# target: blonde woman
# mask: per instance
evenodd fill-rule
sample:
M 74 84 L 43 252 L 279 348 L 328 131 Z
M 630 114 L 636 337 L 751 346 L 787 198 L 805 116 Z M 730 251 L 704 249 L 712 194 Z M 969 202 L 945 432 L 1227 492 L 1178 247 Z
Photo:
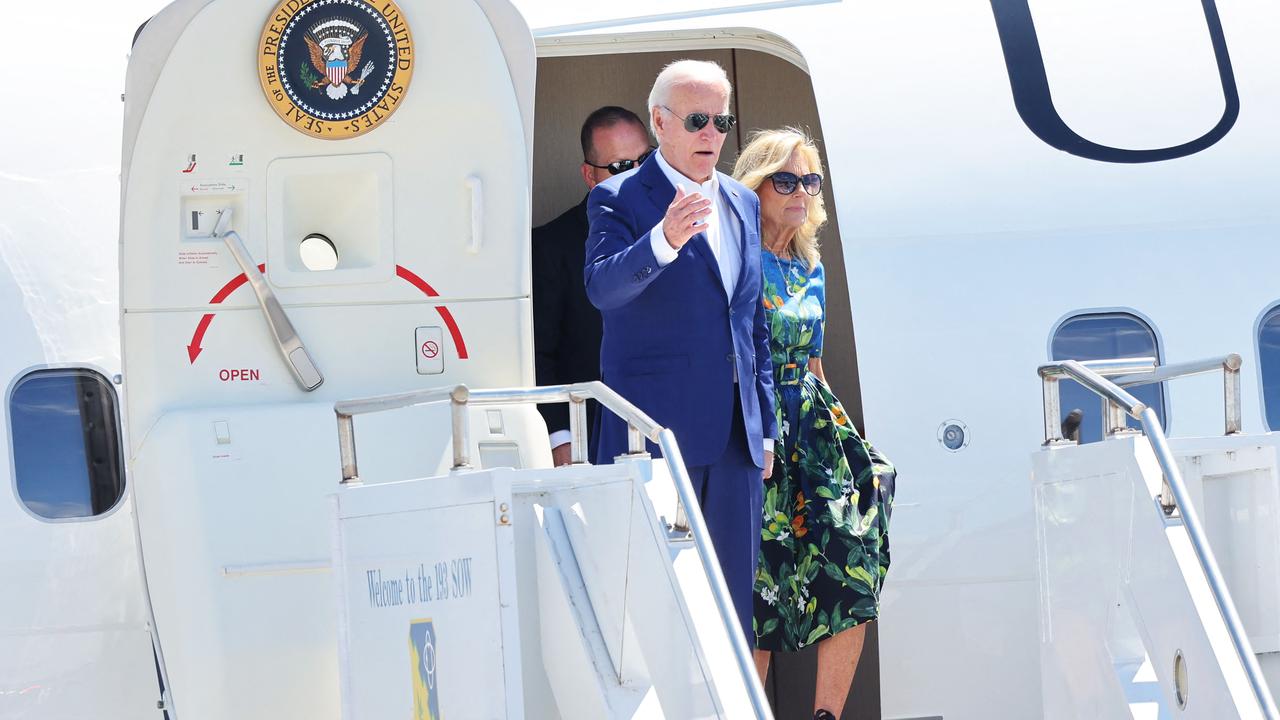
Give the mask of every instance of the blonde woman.
M 814 708 L 814 720 L 840 718 L 863 645 L 865 625 L 878 616 L 880 590 L 889 564 L 888 525 L 896 471 L 889 462 L 862 439 L 826 383 L 822 367 L 825 296 L 824 276 L 816 235 L 826 219 L 821 194 L 824 177 L 815 143 L 800 130 L 788 129 L 757 132 L 737 160 L 734 176 L 760 197 L 764 305 L 771 334 L 770 347 L 775 373 L 775 403 L 779 433 L 774 471 L 765 482 L 762 540 L 755 585 L 754 618 L 757 669 L 763 681 L 773 651 L 793 651 L 818 644 L 818 672 Z

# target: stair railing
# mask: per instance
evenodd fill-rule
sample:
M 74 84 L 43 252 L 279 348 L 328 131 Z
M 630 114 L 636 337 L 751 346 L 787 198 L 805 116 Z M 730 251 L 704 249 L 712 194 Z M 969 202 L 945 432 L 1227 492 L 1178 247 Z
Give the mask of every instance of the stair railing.
M 1234 353 L 1224 357 L 1159 367 L 1152 358 L 1087 361 L 1067 360 L 1041 365 L 1038 372 L 1043 381 L 1045 424 L 1045 446 L 1051 449 L 1076 443 L 1062 437 L 1058 380 L 1068 377 L 1105 400 L 1108 410 L 1108 434 L 1113 435 L 1125 427 L 1124 415 L 1139 420 L 1163 474 L 1162 492 L 1157 500 L 1166 517 L 1180 516 L 1200 566 L 1206 577 L 1216 605 L 1223 619 L 1236 654 L 1243 667 L 1260 710 L 1268 720 L 1280 720 L 1276 706 L 1195 508 L 1155 411 L 1123 389 L 1222 369 L 1224 373 L 1225 434 L 1230 435 L 1241 432 L 1241 418 L 1239 372 L 1242 363 L 1239 355 Z

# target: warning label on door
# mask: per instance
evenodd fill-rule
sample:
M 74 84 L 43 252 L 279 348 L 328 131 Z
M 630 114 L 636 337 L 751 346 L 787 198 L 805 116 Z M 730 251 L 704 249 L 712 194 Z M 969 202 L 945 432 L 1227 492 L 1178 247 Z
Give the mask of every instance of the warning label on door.
M 180 249 L 177 253 L 177 264 L 181 267 L 197 267 L 215 269 L 220 267 L 220 252 L 216 249 Z

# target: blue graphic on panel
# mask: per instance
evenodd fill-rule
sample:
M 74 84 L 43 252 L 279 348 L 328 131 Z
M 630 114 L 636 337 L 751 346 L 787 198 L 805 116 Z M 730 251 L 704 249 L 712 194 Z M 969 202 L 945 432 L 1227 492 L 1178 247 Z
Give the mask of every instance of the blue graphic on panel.
M 413 691 L 413 720 L 441 720 L 439 708 L 439 692 L 437 670 L 437 644 L 435 630 L 431 619 L 411 621 L 409 633 L 410 658 L 412 663 Z

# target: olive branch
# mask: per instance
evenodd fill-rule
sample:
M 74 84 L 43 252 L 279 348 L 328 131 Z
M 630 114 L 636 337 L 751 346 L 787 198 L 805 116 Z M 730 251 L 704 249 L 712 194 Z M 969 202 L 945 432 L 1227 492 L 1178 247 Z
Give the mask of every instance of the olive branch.
M 299 70 L 299 75 L 306 88 L 309 88 L 317 82 L 321 77 L 313 71 L 308 62 L 304 60 L 300 65 Z

